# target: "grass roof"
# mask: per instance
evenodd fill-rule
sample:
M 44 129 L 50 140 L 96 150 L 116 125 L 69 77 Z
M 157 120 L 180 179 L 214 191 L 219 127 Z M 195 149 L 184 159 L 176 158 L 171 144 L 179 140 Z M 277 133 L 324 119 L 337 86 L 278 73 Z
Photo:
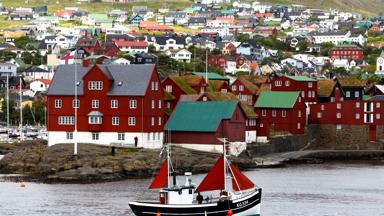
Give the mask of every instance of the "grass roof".
M 198 85 L 200 82 L 202 78 L 203 77 L 191 75 L 186 75 L 184 76 L 170 76 L 170 80 L 171 79 L 187 94 L 197 94 L 196 90 L 191 87 Z
M 208 82 L 207 91 L 210 92 L 218 92 L 225 82 L 224 80 L 209 80 Z
M 337 83 L 333 80 L 319 80 L 317 83 L 317 93 L 319 97 L 327 97 L 331 96 L 331 95 L 336 84 Z
M 349 77 L 345 78 L 338 78 L 338 80 L 341 86 L 344 87 L 365 87 L 367 83 L 366 81 L 358 79 L 354 77 Z

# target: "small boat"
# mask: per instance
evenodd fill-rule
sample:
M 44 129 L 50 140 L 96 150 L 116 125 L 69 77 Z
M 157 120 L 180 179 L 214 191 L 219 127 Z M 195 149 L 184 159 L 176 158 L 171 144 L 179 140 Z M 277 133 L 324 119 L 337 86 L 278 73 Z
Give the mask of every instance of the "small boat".
M 161 167 L 150 186 L 150 189 L 159 189 L 159 201 L 154 202 L 148 201 L 138 201 L 130 202 L 129 205 L 135 215 L 142 216 L 152 216 L 156 215 L 167 216 L 180 216 L 184 215 L 193 216 L 225 216 L 229 215 L 244 216 L 260 216 L 261 197 L 262 189 L 258 187 L 243 174 L 238 170 L 236 166 L 229 161 L 227 157 L 228 149 L 224 139 L 223 150 L 223 154 L 217 161 L 213 167 L 197 188 L 192 184 L 190 172 L 185 173 L 186 181 L 184 185 L 177 185 L 175 172 L 170 159 L 170 144 L 167 145 L 167 159 L 164 160 Z M 219 196 L 215 198 L 208 198 L 204 200 L 200 193 L 209 191 L 220 191 Z M 231 188 L 227 182 L 228 178 L 232 180 Z M 170 184 L 170 179 L 173 175 L 173 185 Z M 193 195 L 198 192 L 197 196 Z

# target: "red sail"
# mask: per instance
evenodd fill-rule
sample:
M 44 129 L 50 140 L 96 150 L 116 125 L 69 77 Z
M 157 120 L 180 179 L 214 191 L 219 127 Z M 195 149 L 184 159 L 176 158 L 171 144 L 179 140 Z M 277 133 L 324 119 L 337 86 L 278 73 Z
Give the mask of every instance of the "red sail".
M 207 175 L 203 180 L 198 187 L 195 192 L 199 192 L 216 190 L 220 190 L 224 189 L 224 160 L 223 156 L 221 156 Z
M 162 188 L 166 187 L 168 183 L 168 165 L 167 160 L 165 160 L 162 165 L 160 169 L 156 175 L 152 183 L 149 188 L 151 189 Z
M 231 164 L 230 167 L 231 167 L 232 175 L 232 186 L 235 191 L 245 190 L 250 189 L 254 187 L 254 183 L 250 180 L 243 174 L 240 172 L 234 164 Z

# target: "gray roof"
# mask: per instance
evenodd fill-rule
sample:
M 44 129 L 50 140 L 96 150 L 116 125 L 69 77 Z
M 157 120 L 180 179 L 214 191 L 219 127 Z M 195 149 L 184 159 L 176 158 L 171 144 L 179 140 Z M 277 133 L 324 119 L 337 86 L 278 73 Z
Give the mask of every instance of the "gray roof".
M 142 96 L 144 95 L 154 70 L 155 65 L 151 64 L 143 64 L 137 65 L 134 64 L 130 65 L 97 65 L 113 82 L 111 87 L 109 90 L 108 95 L 117 96 L 123 96 L 127 95 L 134 96 Z M 56 71 L 47 94 L 50 95 L 75 95 L 75 90 L 74 86 L 75 84 L 75 65 L 60 65 Z M 80 83 L 77 88 L 78 95 L 83 95 L 83 84 L 82 79 L 93 66 L 84 67 L 81 65 L 77 65 L 77 79 Z

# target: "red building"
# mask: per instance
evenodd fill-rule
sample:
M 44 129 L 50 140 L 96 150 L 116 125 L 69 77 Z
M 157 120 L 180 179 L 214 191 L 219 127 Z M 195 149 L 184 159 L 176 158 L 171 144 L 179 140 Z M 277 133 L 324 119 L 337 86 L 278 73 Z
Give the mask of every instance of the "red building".
M 355 61 L 363 61 L 364 59 L 364 54 L 363 50 L 359 47 L 355 45 L 341 45 L 343 46 L 338 46 L 334 47 L 329 51 L 329 55 L 331 59 L 347 59 L 350 61 L 354 60 Z
M 94 54 L 98 52 L 101 48 L 100 42 L 95 38 L 90 38 L 84 37 L 86 38 L 81 38 L 77 41 L 76 48 L 80 48 L 87 52 L 87 53 L 92 54 L 92 53 Z
M 318 104 L 311 105 L 311 111 L 309 117 L 309 123 L 314 124 L 328 124 L 337 125 L 337 128 L 341 129 L 342 125 L 365 125 L 369 126 L 369 141 L 377 141 L 377 125 L 384 125 L 384 97 L 380 95 L 373 97 L 367 101 L 359 100 L 340 100 L 340 97 L 336 97 L 336 99 L 334 102 L 330 102 Z
M 172 143 L 174 144 L 178 144 L 184 147 L 208 151 L 222 151 L 222 142 L 218 139 L 226 137 L 229 142 L 242 142 L 245 146 L 245 136 L 246 118 L 244 113 L 236 101 L 216 102 L 191 102 L 181 101 L 175 109 L 167 123 L 165 130 L 169 131 Z
M 113 143 L 130 144 L 137 142 L 138 146 L 149 148 L 158 148 L 162 146 L 163 140 L 164 110 L 164 93 L 160 83 L 159 77 L 155 66 L 150 64 L 144 65 L 95 65 L 91 66 L 85 65 L 60 65 L 55 74 L 47 94 L 47 116 L 48 144 L 52 145 L 60 143 L 73 143 L 74 139 L 81 143 L 89 143 L 109 145 Z M 75 85 L 77 89 L 77 102 L 75 98 Z M 77 122 L 77 133 L 74 133 L 75 127 L 75 121 Z M 77 106 L 77 119 L 75 120 L 75 112 Z M 75 71 L 77 71 L 77 77 L 75 80 Z
M 263 76 L 241 76 L 234 81 L 231 86 L 231 90 L 233 94 L 237 96 L 240 100 L 240 101 L 244 102 L 249 105 L 253 106 L 255 103 L 257 98 L 260 93 L 261 92 L 265 90 L 270 90 L 270 86 L 267 82 L 268 78 Z
M 303 134 L 305 130 L 306 124 L 306 106 L 303 99 L 301 97 L 299 92 L 275 91 L 263 91 L 260 95 L 255 105 L 255 111 L 258 116 L 257 129 L 257 136 L 258 140 L 264 140 L 276 134 L 283 134 L 287 133 L 296 134 Z
M 202 76 L 193 75 L 175 76 L 171 75 L 162 81 L 161 85 L 165 92 L 165 105 L 167 109 L 173 110 L 180 99 L 181 95 L 195 95 L 205 91 L 206 83 Z
M 216 56 L 209 56 L 208 59 L 208 65 L 215 68 L 225 68 L 227 64 L 227 59 L 222 55 L 218 55 Z
M 296 91 L 300 92 L 300 94 L 305 103 L 309 104 L 316 103 L 317 101 L 317 81 L 306 76 L 283 76 L 275 78 L 271 81 L 271 90 L 274 91 Z

